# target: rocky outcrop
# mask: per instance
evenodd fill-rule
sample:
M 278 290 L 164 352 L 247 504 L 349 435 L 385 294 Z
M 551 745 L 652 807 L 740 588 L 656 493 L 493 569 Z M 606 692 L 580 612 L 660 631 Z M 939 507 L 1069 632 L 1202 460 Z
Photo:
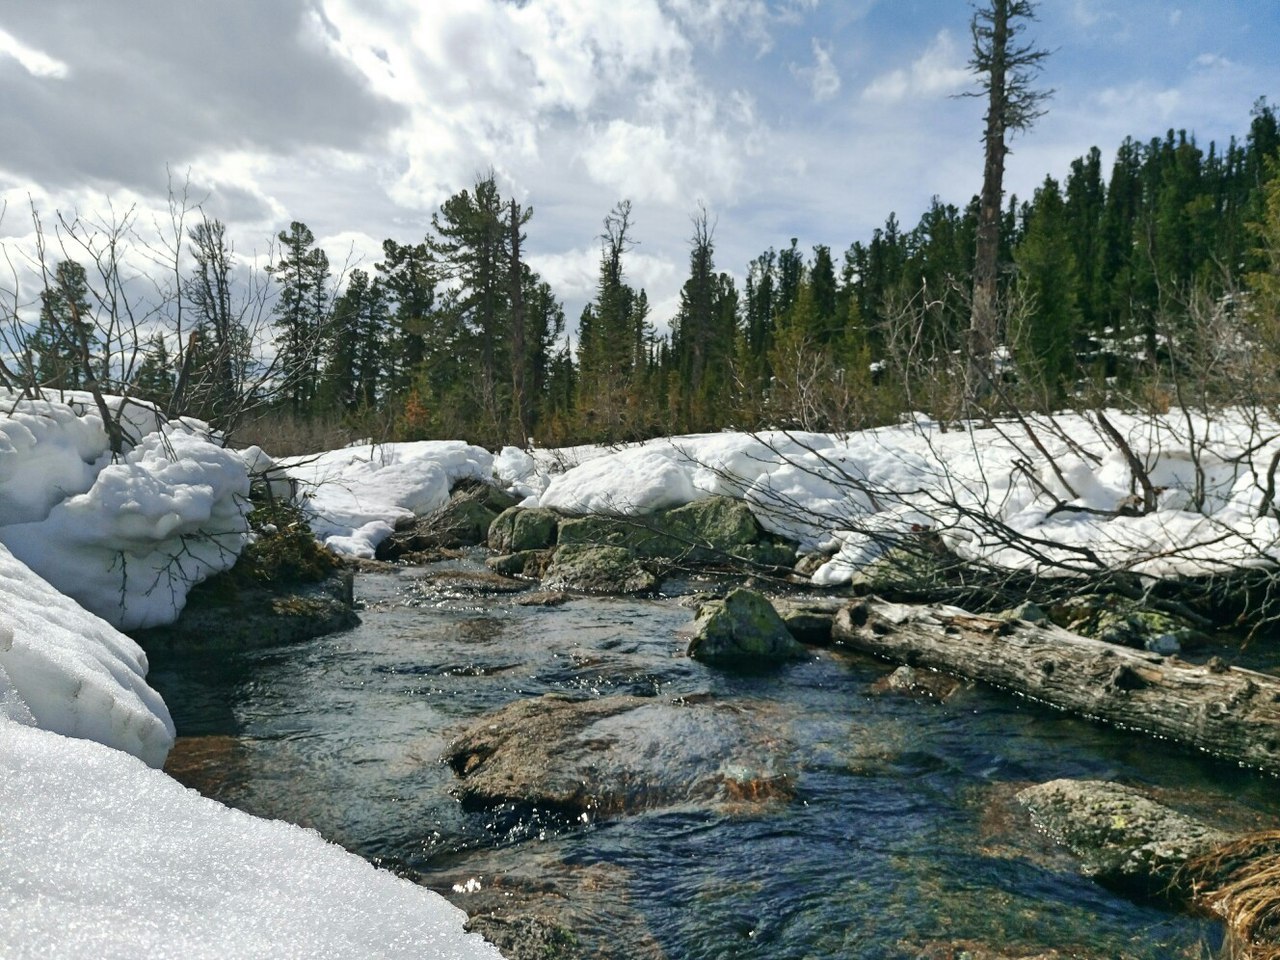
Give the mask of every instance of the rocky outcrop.
M 605 545 L 626 548 L 643 560 L 657 560 L 676 565 L 739 564 L 744 563 L 772 566 L 789 566 L 795 563 L 795 546 L 777 540 L 762 529 L 748 505 L 741 500 L 722 497 L 709 497 L 674 508 L 639 517 L 588 516 L 561 520 L 557 542 L 563 545 Z
M 169 652 L 191 654 L 262 648 L 301 641 L 351 628 L 359 623 L 353 600 L 353 578 L 350 570 L 340 570 L 320 582 L 272 589 L 239 585 L 216 591 L 193 591 L 185 608 L 175 624 L 136 631 L 131 635 L 149 652 Z
M 774 608 L 765 597 L 751 590 L 741 588 L 731 591 L 723 600 L 709 600 L 699 608 L 687 654 L 693 658 L 725 665 L 737 663 L 755 663 L 802 658 L 806 656 L 805 648 L 793 637 Z
M 512 554 L 528 551 L 545 550 L 555 544 L 560 519 L 558 514 L 548 509 L 511 507 L 499 514 L 490 527 L 488 533 L 488 547 L 499 554 Z
M 474 481 L 463 481 L 456 486 L 448 503 L 431 513 L 417 519 L 406 528 L 398 530 L 377 547 L 377 559 L 387 561 L 414 559 L 438 550 L 483 544 L 488 540 L 490 527 L 500 514 L 512 506 L 515 500 L 494 486 Z
M 653 572 L 640 562 L 632 551 L 622 547 L 569 544 L 558 547 L 546 572 L 543 585 L 546 590 L 568 590 L 611 595 L 641 595 L 654 592 L 659 586 L 659 579 Z
M 557 812 L 569 818 L 613 816 L 676 805 L 756 806 L 790 799 L 794 782 L 776 726 L 763 720 L 747 705 L 628 696 L 573 700 L 556 694 L 518 701 L 484 717 L 451 742 L 443 758 L 460 778 L 455 792 L 466 807 L 484 808 L 510 804 Z
M 506 575 L 534 578 L 545 576 L 548 589 L 607 594 L 641 594 L 657 590 L 662 572 L 677 568 L 717 565 L 749 569 L 789 570 L 796 558 L 795 546 L 764 532 L 746 503 L 732 498 L 710 497 L 675 508 L 637 517 L 596 516 L 564 517 L 550 510 L 538 508 L 510 508 L 497 517 L 489 526 L 488 545 L 497 554 L 485 561 L 491 570 Z
M 1147 797 L 1138 791 L 1112 782 L 1062 779 L 1021 790 L 1016 799 L 1028 810 L 1035 825 L 1056 842 L 1065 846 L 1082 861 L 1082 872 L 1108 885 L 1148 896 L 1160 895 L 1183 899 L 1192 892 L 1178 888 L 1179 868 L 1191 858 L 1202 855 L 1228 841 L 1228 835 Z

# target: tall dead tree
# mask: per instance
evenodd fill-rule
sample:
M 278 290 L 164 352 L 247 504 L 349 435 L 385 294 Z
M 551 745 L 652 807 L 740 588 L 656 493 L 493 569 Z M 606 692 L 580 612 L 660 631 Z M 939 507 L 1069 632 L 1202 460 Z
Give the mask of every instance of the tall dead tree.
M 980 194 L 969 337 L 969 399 L 986 392 L 992 376 L 992 353 L 998 338 L 997 290 L 1004 175 L 1008 136 L 1029 128 L 1045 112 L 1042 106 L 1054 91 L 1033 89 L 1032 83 L 1049 52 L 1019 39 L 1028 22 L 1035 20 L 1034 0 L 990 0 L 975 11 L 971 21 L 972 55 L 969 65 L 979 78 L 979 89 L 966 95 L 987 98 L 984 136 L 985 158 L 982 190 Z

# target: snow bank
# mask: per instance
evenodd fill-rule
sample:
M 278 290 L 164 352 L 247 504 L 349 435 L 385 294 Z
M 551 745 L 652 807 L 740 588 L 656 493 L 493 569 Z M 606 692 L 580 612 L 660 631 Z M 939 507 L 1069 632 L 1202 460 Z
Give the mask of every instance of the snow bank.
M 85 738 L 134 754 L 153 766 L 161 766 L 173 742 L 174 728 L 164 701 L 146 683 L 147 658 L 137 644 L 51 587 L 0 546 L 0 719 L 37 726 L 72 737 Z
M 0 718 L 0 801 L 5 867 L 0 873 L 0 954 L 12 960 L 67 957 L 124 958 L 387 958 L 501 960 L 497 949 L 461 929 L 466 915 L 434 893 L 375 868 L 310 831 L 278 821 L 261 820 L 208 800 L 125 754 L 92 743 L 68 739 Z
M 122 455 L 113 460 L 99 411 L 81 395 L 68 395 L 65 402 L 23 400 L 0 390 L 0 543 L 54 586 L 116 626 L 128 629 L 172 622 L 179 615 L 191 585 L 233 565 L 248 532 L 245 518 L 249 479 L 243 458 L 213 442 L 205 425 L 188 420 L 163 423 L 151 407 L 111 397 L 131 439 Z
M 1082 549 L 1092 551 L 1098 562 L 1158 576 L 1209 572 L 1280 556 L 1280 524 L 1273 512 L 1259 518 L 1269 461 L 1280 446 L 1280 425 L 1253 421 L 1245 412 L 1223 411 L 1208 419 L 1178 412 L 1162 417 L 1137 417 L 1113 411 L 1106 413 L 1160 492 L 1156 510 L 1142 516 L 1127 516 L 1137 487 L 1127 455 L 1089 415 L 1065 414 L 1032 423 L 1040 446 L 1033 443 L 1020 422 L 961 426 L 945 431 L 925 417 L 908 417 L 902 425 L 844 435 L 778 432 L 713 434 L 660 439 L 616 450 L 598 447 L 542 452 L 524 460 L 503 454 L 503 478 L 514 490 L 533 494 L 524 502 L 572 513 L 642 514 L 713 494 L 747 499 L 764 528 L 832 557 L 815 575 L 816 583 L 842 584 L 909 530 L 932 529 L 960 556 L 1013 568 L 1036 568 L 1039 554 L 1079 563 Z M 1010 544 L 1008 533 L 1040 542 L 1034 553 Z
M 377 545 L 393 531 L 395 522 L 428 513 L 448 503 L 451 486 L 466 478 L 492 482 L 495 459 L 488 451 L 461 441 L 424 441 L 359 446 L 280 461 L 291 477 L 298 481 L 316 537 L 336 552 L 367 558 L 373 558 Z

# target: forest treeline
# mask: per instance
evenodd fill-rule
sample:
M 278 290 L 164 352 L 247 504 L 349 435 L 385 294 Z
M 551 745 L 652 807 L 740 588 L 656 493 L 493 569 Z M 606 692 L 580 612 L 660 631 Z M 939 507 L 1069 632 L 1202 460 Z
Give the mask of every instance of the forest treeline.
M 525 260 L 533 210 L 503 196 L 492 173 L 442 203 L 422 241 L 385 240 L 379 263 L 349 270 L 337 268 L 302 221 L 278 234 L 266 278 L 245 271 L 219 222 L 202 217 L 182 230 L 185 252 L 169 251 L 176 278 L 160 318 L 120 312 L 129 290 L 116 263 L 90 244 L 48 268 L 36 328 L 12 348 L 4 376 L 13 384 L 78 388 L 90 377 L 232 430 L 259 419 L 337 425 L 352 435 L 383 439 L 464 438 L 487 445 L 625 440 L 734 426 L 848 429 L 888 422 L 909 408 L 944 418 L 954 413 L 969 321 L 978 200 L 960 207 L 936 198 L 912 228 L 890 214 L 883 226 L 842 253 L 788 239 L 749 262 L 742 285 L 716 263 L 713 218 L 701 207 L 692 218 L 688 272 L 669 331 L 658 334 L 645 291 L 629 282 L 626 260 L 636 238 L 631 204 L 623 200 L 603 219 L 597 289 L 575 324 L 568 323 L 556 293 Z M 1047 176 L 1030 200 L 1009 199 L 1002 222 L 999 279 L 999 389 L 1039 409 L 1162 387 L 1205 342 L 1205 324 L 1229 327 L 1244 351 L 1264 314 L 1275 325 L 1280 247 L 1280 129 L 1275 108 L 1260 99 L 1244 138 L 1205 146 L 1183 130 L 1121 143 L 1108 167 L 1098 147 L 1073 162 L 1062 180 Z

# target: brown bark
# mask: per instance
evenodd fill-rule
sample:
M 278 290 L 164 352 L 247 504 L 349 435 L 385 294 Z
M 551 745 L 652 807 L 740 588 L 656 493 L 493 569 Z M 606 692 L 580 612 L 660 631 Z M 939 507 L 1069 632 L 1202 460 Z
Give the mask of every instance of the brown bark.
M 976 616 L 957 608 L 938 605 L 915 607 L 871 599 L 857 602 L 837 613 L 832 636 L 837 643 L 896 661 L 980 680 L 1051 706 L 1194 747 L 1220 757 L 1280 775 L 1280 679 L 1213 661 L 1200 665 L 1086 638 L 1054 626 Z

